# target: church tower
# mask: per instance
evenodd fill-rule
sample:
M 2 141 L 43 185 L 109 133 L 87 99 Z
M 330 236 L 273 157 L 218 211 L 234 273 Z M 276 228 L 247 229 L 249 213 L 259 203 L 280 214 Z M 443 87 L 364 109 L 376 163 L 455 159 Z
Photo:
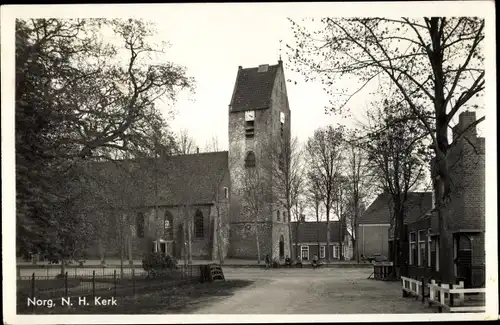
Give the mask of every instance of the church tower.
M 289 145 L 291 119 L 282 60 L 275 65 L 265 64 L 250 68 L 238 68 L 235 85 L 229 108 L 229 148 L 228 159 L 231 185 L 230 208 L 230 241 L 229 256 L 235 258 L 257 258 L 258 250 L 262 260 L 267 253 L 274 259 L 283 259 L 287 256 L 291 256 L 289 226 L 290 218 L 287 214 L 282 196 L 277 193 L 277 173 L 282 170 L 284 148 Z

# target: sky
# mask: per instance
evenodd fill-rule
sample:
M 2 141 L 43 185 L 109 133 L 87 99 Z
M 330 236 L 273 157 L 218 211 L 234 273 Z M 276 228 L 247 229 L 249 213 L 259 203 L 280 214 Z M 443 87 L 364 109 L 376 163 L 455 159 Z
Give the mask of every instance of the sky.
M 185 128 L 202 149 L 208 139 L 217 135 L 220 150 L 227 150 L 228 136 L 228 109 L 239 65 L 244 68 L 255 67 L 261 64 L 277 64 L 282 52 L 282 59 L 286 64 L 285 43 L 293 40 L 293 35 L 286 15 L 274 12 L 270 13 L 263 11 L 258 19 L 252 15 L 229 15 L 221 11 L 209 16 L 198 16 L 197 24 L 186 23 L 184 16 L 176 16 L 155 20 L 158 30 L 157 38 L 170 42 L 171 46 L 166 53 L 167 59 L 187 67 L 187 74 L 195 78 L 197 87 L 195 95 L 182 94 L 175 106 L 175 119 L 170 123 L 175 132 Z M 338 122 L 340 117 L 326 115 L 324 108 L 329 102 L 320 84 L 305 83 L 302 77 L 285 69 L 285 78 L 293 80 L 286 83 L 291 111 L 292 133 L 298 137 L 300 141 L 305 141 L 318 127 Z M 165 106 L 161 109 L 166 113 L 171 109 Z M 357 98 L 358 103 L 364 101 L 361 97 Z

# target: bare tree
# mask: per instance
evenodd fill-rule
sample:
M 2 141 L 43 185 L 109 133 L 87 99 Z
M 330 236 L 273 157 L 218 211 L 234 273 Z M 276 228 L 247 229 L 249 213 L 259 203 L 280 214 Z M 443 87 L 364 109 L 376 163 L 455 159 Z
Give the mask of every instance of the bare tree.
M 320 226 L 320 212 L 323 199 L 320 189 L 319 179 L 317 175 L 311 171 L 308 171 L 307 176 L 307 191 L 306 195 L 307 201 L 313 208 L 315 212 L 316 219 L 317 225 L 316 233 L 318 249 L 319 249 L 320 245 L 319 224 Z
M 445 251 L 452 247 L 451 234 L 448 229 L 450 190 L 450 169 L 446 158 L 450 150 L 462 137 L 466 138 L 469 130 L 486 118 L 482 117 L 461 132 L 450 142 L 448 134 L 454 118 L 461 109 L 476 109 L 480 106 L 473 99 L 482 95 L 485 85 L 484 55 L 482 51 L 485 36 L 484 32 L 485 20 L 474 17 L 423 17 L 419 19 L 404 18 L 321 18 L 322 27 L 314 32 L 291 21 L 298 41 L 297 46 L 290 46 L 292 60 L 299 71 L 306 75 L 306 80 L 319 80 L 326 85 L 325 89 L 338 100 L 329 109 L 337 112 L 342 110 L 353 96 L 358 93 L 371 82 L 380 78 L 396 89 L 391 97 L 405 103 L 410 110 L 410 114 L 403 118 L 417 120 L 430 139 L 435 159 L 437 179 L 436 194 L 439 217 L 440 245 Z M 336 76 L 349 75 L 359 78 L 360 87 L 353 91 L 341 91 L 337 90 Z M 452 254 L 441 254 L 442 264 L 451 266 L 444 271 L 444 279 L 453 280 Z
M 266 171 L 258 167 L 245 168 L 246 169 L 241 177 L 241 195 L 243 208 L 245 213 L 252 217 L 254 224 L 254 228 L 256 239 L 257 257 L 257 261 L 260 265 L 261 255 L 261 250 L 259 238 L 259 225 L 264 218 L 266 213 L 265 208 L 268 204 L 272 202 L 272 189 L 268 182 L 269 178 L 266 173 Z
M 289 140 L 287 137 L 270 142 L 267 146 L 266 153 L 272 163 L 270 165 L 270 175 L 272 179 L 273 191 L 276 201 L 285 209 L 290 219 L 292 215 L 292 209 L 297 203 L 302 192 L 305 177 L 304 176 L 303 151 L 300 147 L 299 140 L 295 137 Z M 288 222 L 289 234 L 289 246 L 292 251 L 292 231 L 290 222 Z
M 357 145 L 355 136 L 353 135 L 349 137 L 353 140 L 351 142 L 348 138 L 346 141 L 347 150 L 346 167 L 346 179 L 347 221 L 348 227 L 351 231 L 353 247 L 353 253 L 359 263 L 359 258 L 357 248 L 357 244 L 356 231 L 360 214 L 362 213 L 361 208 L 366 197 L 373 187 L 370 181 L 369 172 L 366 165 L 367 163 L 365 151 Z
M 331 261 L 330 246 L 330 214 L 332 210 L 335 197 L 335 188 L 338 174 L 343 167 L 343 158 L 342 154 L 343 150 L 343 128 L 335 128 L 329 126 L 323 129 L 319 129 L 315 131 L 313 136 L 307 142 L 308 161 L 310 168 L 310 172 L 314 174 L 317 180 L 318 189 L 321 195 L 326 212 L 326 221 L 327 247 L 328 261 Z
M 186 129 L 182 129 L 177 135 L 176 139 L 177 145 L 177 152 L 180 154 L 192 154 L 197 152 L 197 148 L 198 148 L 195 141 L 189 134 L 188 130 Z
M 218 152 L 220 149 L 219 145 L 219 141 L 217 135 L 213 135 L 208 141 L 207 139 L 204 150 L 206 152 Z
M 407 209 L 408 193 L 418 187 L 424 179 L 426 167 L 426 149 L 421 130 L 416 121 L 393 122 L 405 114 L 405 107 L 400 104 L 385 99 L 383 104 L 369 114 L 369 120 L 371 124 L 367 126 L 368 138 L 361 144 L 366 151 L 369 163 L 368 167 L 372 173 L 373 180 L 381 190 L 389 194 L 392 211 L 391 222 L 394 226 L 394 249 L 392 258 L 396 267 L 402 267 L 401 244 L 405 238 L 404 229 L 404 220 Z M 385 131 L 373 132 L 374 128 L 378 129 L 382 124 Z

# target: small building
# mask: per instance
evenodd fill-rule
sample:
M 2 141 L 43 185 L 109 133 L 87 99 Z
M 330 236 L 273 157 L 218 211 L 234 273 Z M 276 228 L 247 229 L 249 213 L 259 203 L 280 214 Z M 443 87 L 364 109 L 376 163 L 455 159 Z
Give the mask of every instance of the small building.
M 296 222 L 291 222 L 292 232 L 292 246 L 295 251 L 295 256 L 299 256 L 302 260 L 309 261 L 316 255 L 321 259 L 327 259 L 327 222 Z M 353 258 L 353 251 L 352 236 L 347 228 L 343 227 L 342 232 L 343 236 L 342 240 L 340 235 L 341 229 L 338 221 L 331 221 L 329 225 L 330 227 L 330 249 L 331 259 L 339 261 L 342 253 L 342 259 L 349 260 Z
M 485 282 L 485 163 L 484 159 L 485 149 L 485 139 L 477 136 L 476 126 L 472 126 L 476 121 L 475 112 L 466 111 L 459 115 L 459 122 L 453 129 L 453 139 L 455 143 L 450 150 L 447 158 L 450 169 L 451 191 L 450 200 L 448 204 L 448 222 L 441 228 L 439 224 L 439 213 L 434 207 L 413 222 L 408 224 L 406 229 L 409 243 L 407 259 L 409 276 L 416 278 L 426 277 L 447 283 L 454 283 L 458 280 L 463 280 L 466 287 L 482 287 Z M 450 246 L 445 246 L 441 240 L 441 229 L 445 229 L 446 234 L 451 241 Z M 436 180 L 436 172 L 432 170 L 433 180 Z M 457 137 L 462 133 L 464 137 Z
M 385 192 L 380 194 L 368 208 L 361 214 L 356 231 L 356 243 L 358 250 L 359 258 L 379 254 L 385 256 L 389 259 L 392 259 L 393 235 L 392 221 L 391 219 L 393 215 L 392 200 L 389 193 Z M 413 222 L 421 215 L 431 209 L 432 205 L 432 192 L 407 192 L 406 209 L 404 224 Z

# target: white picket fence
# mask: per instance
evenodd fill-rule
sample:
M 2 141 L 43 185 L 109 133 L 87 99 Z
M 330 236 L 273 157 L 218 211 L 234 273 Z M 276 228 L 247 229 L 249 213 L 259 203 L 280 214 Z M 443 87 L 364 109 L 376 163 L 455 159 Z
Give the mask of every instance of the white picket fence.
M 436 284 L 435 280 L 431 280 L 431 283 L 427 284 L 428 292 L 428 302 L 429 306 L 438 306 L 442 310 L 446 312 L 485 312 L 484 299 L 481 306 L 465 306 L 465 294 L 470 294 L 474 293 L 485 294 L 485 288 L 475 288 L 465 289 L 462 280 L 459 284 L 450 286 L 449 284 Z M 422 285 L 422 281 L 405 277 L 401 277 L 402 283 L 402 289 L 407 293 L 418 298 L 425 294 Z

